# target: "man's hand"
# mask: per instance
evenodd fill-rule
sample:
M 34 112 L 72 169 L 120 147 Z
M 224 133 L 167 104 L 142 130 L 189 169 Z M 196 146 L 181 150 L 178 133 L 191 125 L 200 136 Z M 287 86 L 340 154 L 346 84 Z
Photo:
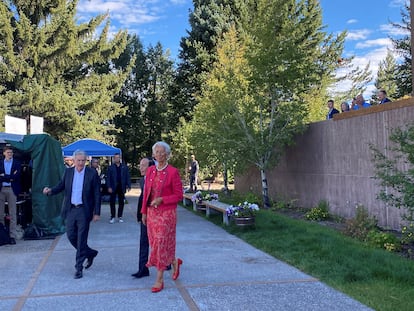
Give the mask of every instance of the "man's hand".
M 100 215 L 94 215 L 93 218 L 94 223 L 95 222 L 100 220 Z
M 108 188 L 107 191 L 108 189 L 108 193 L 112 193 L 112 191 L 113 193 L 112 188 Z
M 51 188 L 47 187 L 44 187 L 43 192 L 44 195 L 49 195 L 51 192 Z

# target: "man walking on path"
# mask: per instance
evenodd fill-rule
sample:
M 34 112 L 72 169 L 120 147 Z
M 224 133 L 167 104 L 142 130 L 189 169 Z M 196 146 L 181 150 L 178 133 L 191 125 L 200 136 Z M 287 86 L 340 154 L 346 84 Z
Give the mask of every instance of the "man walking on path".
M 149 244 L 147 232 L 147 226 L 142 223 L 142 216 L 141 212 L 143 195 L 145 184 L 145 175 L 148 168 L 149 167 L 155 164 L 153 160 L 148 158 L 143 158 L 140 162 L 139 167 L 142 178 L 140 179 L 140 183 L 141 193 L 138 199 L 137 214 L 137 220 L 140 224 L 140 239 L 139 262 L 139 267 L 138 272 L 132 274 L 133 277 L 140 278 L 144 277 L 149 276 L 149 269 L 145 266 L 148 261 L 149 248 Z
M 100 219 L 100 202 L 99 177 L 94 169 L 85 166 L 87 154 L 84 151 L 78 150 L 74 152 L 74 167 L 67 168 L 62 179 L 59 184 L 52 188 L 45 187 L 42 192 L 46 195 L 54 195 L 64 191 L 64 200 L 61 214 L 66 223 L 66 233 L 69 241 L 76 250 L 76 265 L 75 263 L 76 272 L 74 276 L 75 279 L 82 278 L 83 262 L 87 260 L 85 268 L 87 269 L 91 267 L 94 259 L 97 255 L 99 251 L 89 248 L 88 241 L 89 227 L 91 220 L 96 221 Z
M 117 214 L 118 220 L 121 224 L 123 221 L 123 211 L 124 207 L 125 193 L 131 189 L 131 182 L 128 168 L 125 164 L 121 163 L 121 158 L 119 153 L 114 155 L 113 160 L 113 164 L 108 168 L 107 177 L 107 181 L 108 191 L 110 195 L 110 204 L 111 216 L 110 223 L 112 224 L 115 222 L 116 210 L 115 208 L 116 198 L 118 198 L 118 212 Z

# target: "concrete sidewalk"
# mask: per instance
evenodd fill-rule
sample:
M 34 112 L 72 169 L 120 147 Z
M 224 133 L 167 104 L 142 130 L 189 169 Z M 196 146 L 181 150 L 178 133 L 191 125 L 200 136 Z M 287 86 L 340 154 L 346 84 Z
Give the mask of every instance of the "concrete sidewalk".
M 102 205 L 102 220 L 91 225 L 89 243 L 91 247 L 100 251 L 91 268 L 85 271 L 82 279 L 74 280 L 75 251 L 69 243 L 64 235 L 53 240 L 29 241 L 17 241 L 17 245 L 0 247 L 0 273 L 1 277 L 0 298 L 0 311 L 13 310 L 152 310 L 286 310 L 336 310 L 341 311 L 372 310 L 315 279 L 251 246 L 220 228 L 187 210 L 179 206 L 178 213 L 177 242 L 177 256 L 184 260 L 178 281 L 172 281 L 170 272 L 165 273 L 165 289 L 159 293 L 153 294 L 151 290 L 155 277 L 155 271 L 152 267 L 150 277 L 139 279 L 132 278 L 130 274 L 136 272 L 138 263 L 139 229 L 135 216 L 138 190 L 134 189 L 127 197 L 129 202 L 125 207 L 124 223 L 109 224 L 109 205 Z

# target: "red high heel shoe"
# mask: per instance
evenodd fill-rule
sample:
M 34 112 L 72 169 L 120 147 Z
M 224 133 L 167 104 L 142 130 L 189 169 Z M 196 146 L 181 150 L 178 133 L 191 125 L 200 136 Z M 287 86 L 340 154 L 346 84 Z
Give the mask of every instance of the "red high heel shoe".
M 177 266 L 176 270 L 173 274 L 172 279 L 174 280 L 178 279 L 180 272 L 180 265 L 184 263 L 183 262 L 179 257 L 177 260 Z
M 164 286 L 164 282 L 162 282 L 161 285 L 161 287 L 152 287 L 151 289 L 152 293 L 157 293 L 163 290 Z

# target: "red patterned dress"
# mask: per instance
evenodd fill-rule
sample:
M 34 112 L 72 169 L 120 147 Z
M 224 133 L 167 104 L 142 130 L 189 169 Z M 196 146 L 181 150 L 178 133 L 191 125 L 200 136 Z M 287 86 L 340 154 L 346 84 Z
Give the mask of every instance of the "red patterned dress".
M 162 204 L 158 207 L 152 207 L 148 206 L 147 211 L 147 229 L 150 247 L 151 250 L 148 262 L 145 266 L 149 267 L 154 266 L 159 270 L 165 270 L 167 266 L 171 264 L 175 258 L 176 240 L 176 234 L 177 212 L 176 208 L 170 209 L 172 208 L 165 209 Z M 167 174 L 166 170 L 160 171 L 156 170 L 153 174 L 153 178 L 149 196 L 149 203 L 155 198 L 163 195 L 164 186 L 168 188 L 166 174 Z

